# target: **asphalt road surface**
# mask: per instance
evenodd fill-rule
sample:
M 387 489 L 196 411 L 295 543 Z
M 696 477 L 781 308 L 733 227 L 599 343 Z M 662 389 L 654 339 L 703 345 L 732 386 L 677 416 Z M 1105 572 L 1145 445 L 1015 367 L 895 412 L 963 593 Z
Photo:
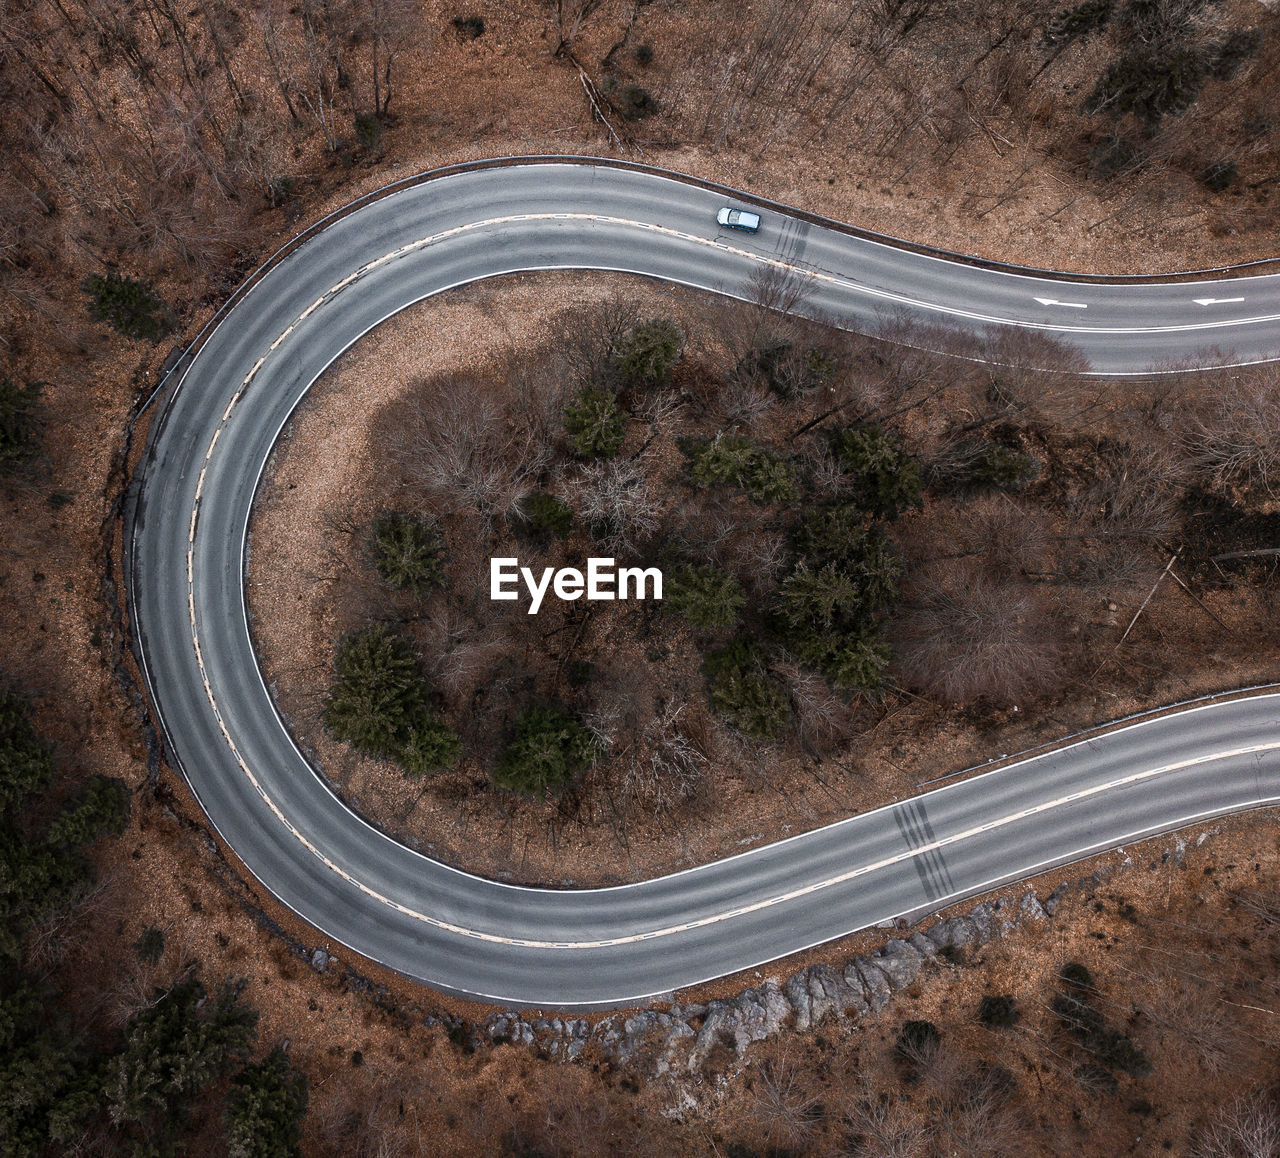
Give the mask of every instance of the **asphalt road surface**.
M 520 270 L 566 268 L 625 270 L 745 298 L 762 268 L 803 274 L 807 308 L 864 328 L 898 308 L 913 319 L 978 331 L 994 323 L 1028 327 L 1071 342 L 1099 373 L 1128 373 L 1172 361 L 1269 359 L 1280 349 L 1280 276 L 1156 284 L 1084 283 L 981 268 L 898 249 L 762 207 L 763 227 L 755 236 L 718 229 L 714 216 L 727 197 L 682 181 L 615 167 L 540 163 L 453 173 L 395 193 L 332 223 L 271 268 L 221 320 L 158 415 L 135 487 L 128 568 L 135 634 L 168 748 L 219 833 L 270 892 L 331 939 L 440 990 L 521 1007 L 583 1008 L 625 1005 L 775 959 L 897 915 L 918 914 L 1050 867 L 1213 815 L 1280 801 L 1280 695 L 1255 696 L 1162 716 L 711 865 L 632 885 L 598 890 L 527 889 L 484 880 L 422 857 L 371 828 L 338 801 L 299 753 L 272 705 L 251 647 L 244 591 L 250 509 L 267 458 L 292 409 L 330 363 L 371 328 L 412 303 L 453 286 Z

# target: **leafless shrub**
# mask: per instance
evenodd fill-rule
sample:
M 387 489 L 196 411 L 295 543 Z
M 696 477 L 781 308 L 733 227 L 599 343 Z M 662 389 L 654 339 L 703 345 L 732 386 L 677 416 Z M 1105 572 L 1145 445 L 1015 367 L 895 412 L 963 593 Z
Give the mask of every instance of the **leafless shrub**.
M 972 565 L 934 567 L 915 583 L 910 610 L 898 627 L 895 652 L 898 672 L 909 684 L 949 702 L 967 703 L 981 696 L 1007 702 L 1048 688 L 1060 674 L 1056 625 L 1037 591 L 1023 582 L 996 579 Z
M 603 753 L 611 752 L 614 747 L 623 722 L 623 713 L 615 703 L 605 703 L 583 713 L 581 719 L 583 725 L 591 735 L 597 746 Z
M 617 556 L 630 555 L 658 528 L 661 509 L 657 498 L 652 492 L 642 463 L 634 459 L 616 459 L 582 466 L 580 472 L 563 480 L 560 485 L 562 495 L 588 527 L 601 548 Z
M 934 1050 L 935 1056 L 926 1067 L 921 1081 L 932 1084 L 935 1090 L 934 1099 L 939 1111 L 933 1118 L 936 1150 L 961 1158 L 1017 1158 L 1026 1152 L 1027 1138 L 1016 1107 L 1015 1078 L 1000 1067 L 983 1062 L 974 1064 L 972 1060 L 945 1050 Z
M 1045 519 L 1041 512 L 1017 502 L 1006 495 L 995 495 L 975 500 L 964 509 L 967 515 L 966 526 L 962 533 L 966 549 L 976 551 L 994 573 L 1009 575 L 1034 573 L 1045 569 L 1046 557 L 1053 543 Z
M 718 424 L 727 429 L 738 427 L 749 428 L 762 415 L 771 409 L 774 403 L 774 396 L 765 385 L 753 378 L 739 375 L 732 375 L 718 383 L 711 394 L 707 407 L 708 413 Z
M 622 787 L 623 798 L 650 810 L 657 816 L 696 796 L 708 760 L 682 727 L 679 720 L 687 705 L 668 705 L 647 724 L 630 751 Z
M 547 366 L 547 359 L 512 356 L 505 360 L 502 369 L 494 374 L 494 378 L 500 378 L 506 386 L 507 408 L 512 426 L 517 430 L 527 432 L 535 452 L 534 461 L 545 462 L 550 458 L 557 443 L 563 436 L 564 410 L 576 392 L 575 382 L 567 375 L 558 373 L 555 365 Z
M 1280 475 L 1280 371 L 1272 364 L 1235 376 L 1220 384 L 1208 413 L 1198 422 L 1190 437 L 1192 450 L 1211 485 L 1221 489 L 1237 486 L 1256 487 L 1270 495 Z
M 166 929 L 164 952 L 154 965 L 135 957 L 113 987 L 106 1003 L 109 1021 L 117 1025 L 123 1025 L 140 1013 L 151 1007 L 174 985 L 199 969 L 201 962 L 190 929 L 178 936 L 173 929 Z
M 800 1146 L 811 1140 L 820 1122 L 819 1099 L 809 1079 L 786 1054 L 777 1059 L 769 1059 L 762 1064 L 752 1090 L 753 1102 L 751 1113 L 772 1145 L 790 1148 Z
M 845 700 L 833 692 L 825 680 L 813 672 L 793 664 L 778 664 L 775 670 L 788 684 L 797 737 L 803 745 L 818 755 L 823 755 L 836 749 L 848 741 L 855 732 L 855 711 Z
M 466 513 L 488 522 L 515 509 L 547 462 L 547 450 L 534 433 L 513 423 L 481 384 L 464 379 L 440 377 L 421 384 L 407 413 L 397 413 L 398 428 L 391 432 L 391 452 L 413 484 L 425 491 L 436 508 L 452 513 Z
M 921 1158 L 929 1152 L 929 1132 L 923 1117 L 924 1108 L 921 1103 L 905 1099 L 896 1092 L 882 1089 L 866 1074 L 861 1074 L 856 1088 L 848 1098 L 844 1116 L 850 1137 L 856 1140 L 858 1148 L 851 1152 L 871 1154 L 879 1158 Z
M 342 1081 L 323 1085 L 323 1094 L 313 1093 L 305 1127 L 320 1153 L 342 1154 L 347 1158 L 406 1158 L 426 1152 L 426 1140 L 416 1106 L 426 1098 L 417 1082 L 400 1078 L 393 1082 L 374 1075 L 366 1069 L 355 1069 L 348 1064 Z
M 832 451 L 829 440 L 821 437 L 812 437 L 804 443 L 801 452 L 802 468 L 815 499 L 821 502 L 834 502 L 841 494 L 846 484 L 846 472 Z
M 511 643 L 506 631 L 491 620 L 478 620 L 446 602 L 433 602 L 418 628 L 419 653 L 424 657 L 432 685 L 456 702 L 465 702 L 490 671 Z
M 101 919 L 113 910 L 120 908 L 120 901 L 113 888 L 113 881 L 109 878 L 100 878 L 79 891 L 66 903 L 28 931 L 24 939 L 24 958 L 32 971 L 50 971 L 61 963 L 69 953 L 77 948 L 87 922 L 94 916 Z
M 627 332 L 636 324 L 641 311 L 636 303 L 614 297 L 588 309 L 575 309 L 560 316 L 556 323 L 557 338 L 551 369 L 552 376 L 566 382 L 570 394 L 587 387 L 598 387 L 610 379 L 613 358 Z
M 1280 1111 L 1274 1097 L 1259 1090 L 1235 1099 L 1217 1114 L 1192 1147 L 1193 1158 L 1280 1158 Z
M 654 433 L 666 433 L 673 427 L 685 404 L 684 398 L 674 391 L 667 390 L 648 395 L 641 399 L 635 411 L 635 416 L 649 426 Z
M 1205 1071 L 1215 1074 L 1233 1069 L 1240 1060 L 1241 1038 L 1222 1002 L 1215 999 L 1199 978 L 1172 968 L 1158 967 L 1142 972 L 1143 989 L 1150 994 L 1140 1008 L 1154 1022 L 1191 1045 Z
M 767 527 L 760 527 L 734 537 L 725 548 L 717 553 L 717 557 L 727 569 L 735 573 L 755 595 L 759 595 L 773 587 L 787 560 L 788 548 L 786 536 L 779 530 Z
M 1187 476 L 1186 463 L 1172 448 L 1153 446 L 1126 446 L 1113 456 L 1103 460 L 1097 481 L 1080 495 L 1077 504 L 1081 514 L 1102 538 L 1120 535 L 1159 540 L 1167 538 L 1179 524 L 1178 507 Z

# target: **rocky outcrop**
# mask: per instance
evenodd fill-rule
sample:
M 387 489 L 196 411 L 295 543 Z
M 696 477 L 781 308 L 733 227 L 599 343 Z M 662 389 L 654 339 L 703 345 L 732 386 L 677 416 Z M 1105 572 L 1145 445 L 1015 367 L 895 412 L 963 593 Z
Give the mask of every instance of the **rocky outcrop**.
M 535 1047 L 547 1056 L 573 1060 L 587 1053 L 590 1058 L 655 1074 L 697 1070 L 726 1051 L 740 1059 L 750 1045 L 788 1029 L 809 1030 L 833 1018 L 861 1018 L 884 1010 L 896 993 L 912 987 L 926 970 L 948 967 L 965 959 L 971 952 L 1021 926 L 1051 920 L 1073 888 L 1091 892 L 1116 870 L 1106 865 L 1071 885 L 1061 884 L 1042 903 L 1035 892 L 978 903 L 968 914 L 948 917 L 902 938 L 889 939 L 874 953 L 856 957 L 841 970 L 825 963 L 808 966 L 781 982 L 770 978 L 728 1000 L 606 1016 L 592 1027 L 585 1019 L 538 1018 L 528 1022 L 513 1014 L 497 1014 L 472 1030 L 471 1043 L 509 1043 Z M 1169 858 L 1180 864 L 1187 845 L 1178 837 Z
M 875 953 L 857 957 L 841 970 L 825 963 L 808 966 L 780 983 L 771 978 L 727 1000 L 606 1016 L 593 1026 L 584 1019 L 538 1018 L 526 1021 L 516 1014 L 497 1014 L 475 1028 L 470 1044 L 517 1044 L 535 1048 L 548 1057 L 575 1061 L 589 1049 L 613 1065 L 640 1069 L 656 1075 L 700 1069 L 720 1048 L 740 1059 L 751 1044 L 773 1036 L 786 1028 L 809 1030 L 832 1018 L 862 1018 L 888 1007 L 894 994 L 913 985 L 923 970 L 944 956 L 959 960 L 955 950 L 980 946 L 1014 928 L 1022 920 L 1043 920 L 1048 910 L 1031 891 L 1019 899 L 979 904 L 967 915 L 949 917 L 903 939 L 890 939 Z M 1056 908 L 1063 891 L 1058 889 L 1050 899 Z

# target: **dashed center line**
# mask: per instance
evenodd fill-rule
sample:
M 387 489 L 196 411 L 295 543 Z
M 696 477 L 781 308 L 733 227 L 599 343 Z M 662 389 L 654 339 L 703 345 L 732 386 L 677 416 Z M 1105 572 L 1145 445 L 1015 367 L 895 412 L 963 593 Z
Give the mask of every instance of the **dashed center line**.
M 205 667 L 194 598 L 195 576 L 194 560 L 199 508 L 205 479 L 221 433 L 244 394 L 267 361 L 314 311 L 361 277 L 395 258 L 459 235 L 501 224 L 539 220 L 586 221 L 644 229 L 739 255 L 759 263 L 891 301 L 940 310 L 980 321 L 1003 322 L 1007 320 L 919 301 L 714 240 L 652 224 L 593 214 L 556 213 L 511 215 L 465 224 L 420 239 L 371 261 L 339 281 L 304 310 L 270 345 L 266 354 L 257 359 L 230 400 L 205 452 L 190 519 L 187 554 L 188 607 L 192 642 L 204 689 L 217 723 L 231 754 L 255 791 L 286 830 L 331 871 L 365 895 L 414 920 L 462 937 L 511 946 L 558 949 L 592 949 L 623 945 L 686 932 L 741 917 L 803 898 L 1025 819 L 1109 791 L 1203 763 L 1280 749 L 1280 741 L 1230 750 L 1149 769 L 1050 800 L 954 834 L 925 842 L 881 860 L 742 906 L 694 920 L 617 938 L 585 941 L 554 941 L 507 937 L 457 925 L 406 906 L 368 886 L 324 854 L 279 808 L 241 755 L 225 723 Z M 1144 332 L 1200 328 L 1193 326 L 1147 327 Z M 1081 304 L 1038 299 L 1045 303 L 1086 308 Z M 1088 331 L 1097 333 L 1133 331 L 1098 327 Z M 1070 329 L 1074 327 L 1034 326 L 1046 329 Z

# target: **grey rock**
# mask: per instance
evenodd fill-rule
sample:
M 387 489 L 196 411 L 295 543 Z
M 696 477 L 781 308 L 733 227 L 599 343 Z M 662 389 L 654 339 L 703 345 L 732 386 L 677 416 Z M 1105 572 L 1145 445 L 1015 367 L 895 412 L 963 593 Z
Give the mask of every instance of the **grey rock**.
M 1017 905 L 1007 897 L 1002 897 L 996 903 L 994 910 L 995 917 L 999 922 L 1000 935 L 1004 935 L 1016 928 L 1020 918 L 1018 912 Z
M 969 918 L 974 924 L 976 931 L 975 940 L 982 944 L 991 940 L 996 931 L 994 911 L 989 902 L 981 902 L 969 914 Z
M 724 1037 L 732 1033 L 732 1016 L 728 1008 L 724 1003 L 713 1001 L 708 1004 L 708 1011 L 702 1026 L 696 1036 L 688 1064 L 691 1070 L 701 1065 L 707 1056 L 716 1045 L 723 1041 Z
M 922 954 L 909 944 L 899 940 L 890 940 L 881 950 L 874 962 L 876 966 L 886 977 L 892 989 L 900 990 L 909 986 L 918 974 L 923 962 Z
M 782 993 L 794 1012 L 796 1029 L 803 1031 L 811 1027 L 811 1004 L 805 971 L 801 971 L 788 979 L 782 987 Z
M 318 972 L 323 972 L 329 964 L 330 959 L 330 955 L 322 948 L 317 947 L 311 955 L 310 960 L 311 967 Z
M 810 1013 L 811 1023 L 815 1025 L 831 1014 L 843 1014 L 845 1010 L 854 1000 L 855 992 L 832 966 L 819 964 L 809 968 L 808 986 L 811 1000 Z
M 855 960 L 854 965 L 862 981 L 867 1003 L 871 1010 L 878 1012 L 888 1004 L 891 996 L 890 984 L 884 972 L 874 964 L 864 958 L 859 957 Z
M 620 1020 L 619 1015 L 610 1015 L 597 1023 L 592 1032 L 592 1036 L 599 1044 L 602 1050 L 607 1056 L 614 1057 L 622 1036 L 618 1024 Z
M 683 1065 L 685 1047 L 690 1039 L 695 1037 L 694 1030 L 682 1020 L 674 1020 L 667 1032 L 662 1045 L 662 1050 L 655 1065 L 655 1074 L 661 1076 Z
M 1044 912 L 1049 916 L 1053 916 L 1070 890 L 1068 884 L 1065 882 L 1056 887 L 1043 904 Z
M 978 929 L 972 920 L 964 916 L 956 916 L 937 923 L 927 931 L 926 936 L 940 949 L 948 947 L 962 947 L 974 941 Z
M 910 934 L 907 939 L 907 943 L 918 951 L 923 958 L 933 958 L 937 952 L 937 946 L 925 935 L 917 931 Z
M 672 1019 L 666 1014 L 662 1014 L 647 1009 L 627 1018 L 623 1024 L 621 1039 L 614 1048 L 614 1057 L 620 1062 L 630 1062 L 635 1058 L 657 1030 L 670 1028 Z
M 1019 911 L 1022 918 L 1030 920 L 1039 921 L 1045 919 L 1045 912 L 1035 892 L 1028 892 L 1021 899 L 1019 905 Z
M 774 984 L 745 990 L 733 1003 L 736 1016 L 735 1038 L 740 1052 L 749 1043 L 762 1040 L 777 1033 L 791 1012 L 790 1007 Z

